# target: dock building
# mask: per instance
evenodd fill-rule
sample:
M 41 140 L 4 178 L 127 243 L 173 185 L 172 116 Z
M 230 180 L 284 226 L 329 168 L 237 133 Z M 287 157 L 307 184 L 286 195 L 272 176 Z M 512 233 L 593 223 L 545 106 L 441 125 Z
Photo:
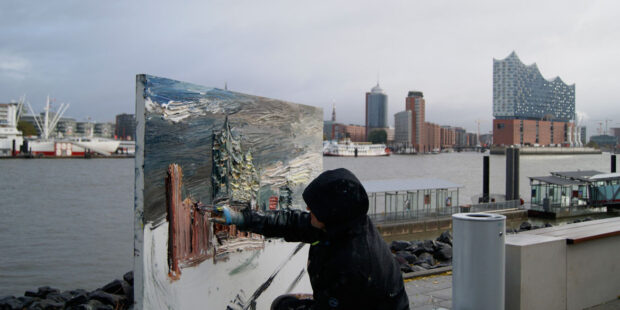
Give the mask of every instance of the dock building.
M 509 56 L 501 60 L 493 59 L 493 141 L 495 145 L 559 145 L 580 146 L 580 140 L 581 131 L 574 126 L 575 113 L 575 84 L 567 85 L 558 77 L 548 80 L 542 76 L 536 64 L 526 65 L 521 62 L 516 53 L 512 52 Z

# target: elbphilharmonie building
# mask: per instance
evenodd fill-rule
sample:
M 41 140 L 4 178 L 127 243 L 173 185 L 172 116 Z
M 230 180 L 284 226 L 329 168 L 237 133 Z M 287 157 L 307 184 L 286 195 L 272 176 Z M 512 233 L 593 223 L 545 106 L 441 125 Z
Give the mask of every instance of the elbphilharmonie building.
M 526 65 L 521 62 L 514 51 L 509 56 L 501 60 L 493 59 L 493 145 L 549 145 L 578 146 L 579 132 L 574 124 L 575 114 L 575 84 L 568 85 L 559 78 L 545 79 L 540 72 L 536 64 Z
M 501 60 L 493 59 L 493 114 L 496 119 L 518 119 L 566 121 L 575 120 L 575 84 L 567 85 L 558 77 L 548 80 L 542 76 L 536 64 L 526 65 L 522 63 L 514 51 L 509 56 Z

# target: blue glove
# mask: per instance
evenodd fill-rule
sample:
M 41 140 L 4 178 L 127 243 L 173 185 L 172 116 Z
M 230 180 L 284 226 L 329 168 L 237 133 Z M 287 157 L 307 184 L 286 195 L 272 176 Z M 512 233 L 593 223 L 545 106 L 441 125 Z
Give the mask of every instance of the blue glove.
M 211 221 L 214 222 L 226 225 L 231 225 L 244 226 L 244 218 L 242 213 L 234 210 L 227 206 L 216 206 L 213 212 L 212 211 L 212 216 Z

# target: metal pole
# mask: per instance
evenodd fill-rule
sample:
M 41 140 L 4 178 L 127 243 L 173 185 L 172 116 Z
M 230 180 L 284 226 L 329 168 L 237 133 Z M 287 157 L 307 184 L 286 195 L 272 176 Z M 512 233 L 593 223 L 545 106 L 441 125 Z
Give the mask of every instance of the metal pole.
M 613 154 L 611 156 L 611 173 L 615 173 L 616 171 L 616 156 L 617 155 Z
M 483 191 L 482 202 L 486 203 L 489 202 L 489 191 L 490 193 L 489 184 L 489 157 L 488 155 L 483 157 Z

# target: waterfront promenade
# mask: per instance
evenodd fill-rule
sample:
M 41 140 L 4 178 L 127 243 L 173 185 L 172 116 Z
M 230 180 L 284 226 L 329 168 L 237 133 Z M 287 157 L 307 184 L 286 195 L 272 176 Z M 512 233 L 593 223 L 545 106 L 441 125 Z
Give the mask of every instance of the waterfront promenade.
M 409 300 L 411 309 L 414 310 L 452 309 L 452 277 L 451 272 L 441 274 L 411 279 L 405 279 L 405 287 Z M 620 299 L 616 299 L 587 309 L 596 310 L 605 310 L 620 309 Z

